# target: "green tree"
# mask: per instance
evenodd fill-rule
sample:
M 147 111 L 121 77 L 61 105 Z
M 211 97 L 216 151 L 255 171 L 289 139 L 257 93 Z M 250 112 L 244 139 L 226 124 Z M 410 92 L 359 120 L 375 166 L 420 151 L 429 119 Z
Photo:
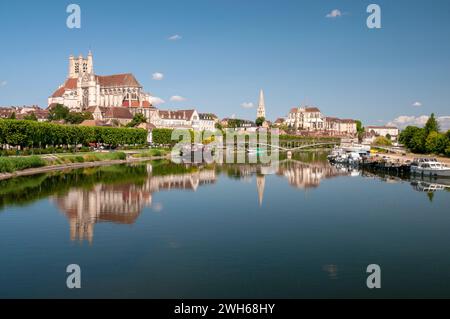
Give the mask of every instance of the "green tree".
M 68 108 L 61 104 L 57 104 L 52 108 L 50 109 L 48 119 L 51 121 L 66 120 L 70 112 Z
M 433 131 L 427 136 L 425 144 L 425 148 L 427 153 L 431 153 L 440 154 L 444 153 L 448 143 L 448 140 L 446 136 L 437 132 Z
M 24 120 L 38 121 L 36 120 L 38 120 L 34 112 L 31 113 L 24 116 Z
M 383 136 L 378 136 L 373 143 L 374 145 L 379 146 L 391 146 L 392 144 L 391 140 Z
M 364 133 L 365 129 L 363 126 L 361 121 L 359 120 L 354 121 L 356 122 L 357 132 L 360 133 Z
M 414 134 L 411 139 L 408 147 L 412 152 L 419 153 L 426 153 L 425 142 L 427 136 L 425 130 L 426 129 L 421 129 L 419 128 Z
M 16 113 L 14 112 L 12 112 L 9 117 L 9 119 L 16 119 Z
M 264 123 L 265 122 L 265 118 L 263 117 L 258 117 L 255 122 L 255 123 L 257 127 L 261 127 Z
M 136 113 L 133 118 L 131 122 L 127 124 L 127 127 L 135 127 L 141 124 L 142 123 L 147 123 L 147 120 L 145 116 L 141 113 Z
M 432 113 L 430 117 L 427 121 L 424 128 L 426 136 L 432 132 L 439 132 L 439 125 L 435 117 L 434 113 Z

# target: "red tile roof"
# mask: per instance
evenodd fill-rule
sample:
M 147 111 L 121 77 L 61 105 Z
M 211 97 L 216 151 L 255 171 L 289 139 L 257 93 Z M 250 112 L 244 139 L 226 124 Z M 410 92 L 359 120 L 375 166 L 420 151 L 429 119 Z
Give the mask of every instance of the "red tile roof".
M 140 83 L 137 81 L 133 74 L 129 73 L 125 74 L 121 74 L 106 76 L 96 76 L 97 82 L 103 87 L 141 87 Z
M 119 107 L 108 107 L 106 111 L 104 116 L 107 118 L 118 119 L 131 119 L 134 117 L 133 116 L 128 109 L 129 108 Z
M 316 107 L 307 107 L 305 110 L 305 112 L 309 112 L 311 113 L 316 112 L 320 112 L 320 110 Z
M 55 91 L 52 96 L 53 97 L 62 97 L 66 90 L 73 90 L 77 88 L 77 79 L 73 78 L 69 79 L 67 79 L 63 86 L 62 86 Z

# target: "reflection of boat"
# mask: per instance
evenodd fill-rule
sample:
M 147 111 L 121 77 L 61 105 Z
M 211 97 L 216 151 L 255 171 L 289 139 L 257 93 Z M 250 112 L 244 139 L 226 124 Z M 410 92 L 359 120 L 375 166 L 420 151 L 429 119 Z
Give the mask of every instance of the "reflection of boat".
M 411 173 L 426 176 L 441 176 L 450 177 L 450 168 L 444 164 L 439 162 L 433 158 L 419 158 L 414 160 L 411 166 Z
M 429 193 L 430 192 L 440 191 L 445 190 L 446 187 L 449 187 L 444 185 L 434 183 L 430 183 L 423 181 L 414 181 L 410 183 L 416 191 L 425 192 Z

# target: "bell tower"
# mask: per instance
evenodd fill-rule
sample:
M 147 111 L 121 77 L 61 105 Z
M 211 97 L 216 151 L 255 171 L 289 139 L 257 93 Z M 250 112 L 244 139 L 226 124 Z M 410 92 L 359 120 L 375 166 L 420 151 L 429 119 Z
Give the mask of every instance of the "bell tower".
M 91 51 L 89 51 L 87 58 L 85 58 L 81 55 L 80 54 L 78 58 L 76 58 L 72 55 L 70 55 L 69 60 L 69 78 L 77 78 L 82 77 L 86 74 L 92 74 L 94 73 L 93 62 L 93 56 Z

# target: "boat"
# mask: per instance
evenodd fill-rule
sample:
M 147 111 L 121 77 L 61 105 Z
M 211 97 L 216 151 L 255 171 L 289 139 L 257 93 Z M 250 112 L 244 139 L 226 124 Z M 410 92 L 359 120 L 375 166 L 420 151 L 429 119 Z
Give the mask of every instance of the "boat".
M 438 161 L 434 158 L 415 158 L 411 164 L 411 173 L 420 175 L 425 176 L 437 176 L 450 177 L 450 168 L 444 164 Z

